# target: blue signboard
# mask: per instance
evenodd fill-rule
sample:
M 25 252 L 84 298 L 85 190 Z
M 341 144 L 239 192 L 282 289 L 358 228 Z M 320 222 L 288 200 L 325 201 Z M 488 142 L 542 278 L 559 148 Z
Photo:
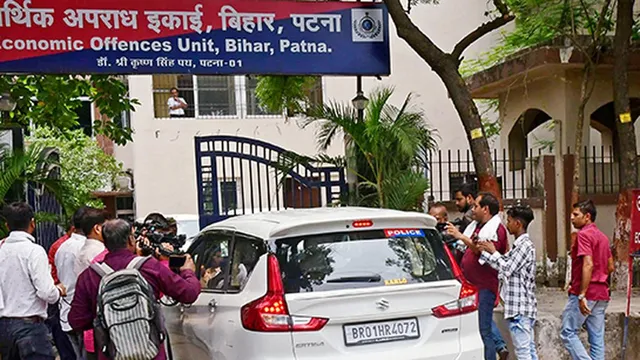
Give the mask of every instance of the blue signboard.
M 170 73 L 213 74 L 354 75 L 390 75 L 390 55 L 387 11 L 383 4 L 351 2 L 320 2 L 269 0 L 240 0 L 210 1 L 186 0 L 178 2 L 166 0 L 115 1 L 111 0 L 5 0 L 0 10 L 0 73 L 76 73 L 135 74 Z

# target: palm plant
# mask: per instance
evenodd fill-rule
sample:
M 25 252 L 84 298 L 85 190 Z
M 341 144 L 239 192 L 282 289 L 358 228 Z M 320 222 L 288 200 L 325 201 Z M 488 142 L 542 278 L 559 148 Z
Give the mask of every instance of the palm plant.
M 54 196 L 59 203 L 65 208 L 65 202 L 66 196 L 71 190 L 59 178 L 51 177 L 51 172 L 55 170 L 58 165 L 53 161 L 42 157 L 44 148 L 39 146 L 32 146 L 23 151 L 7 151 L 6 147 L 0 149 L 0 207 L 11 202 L 24 200 L 25 194 L 25 185 L 29 185 Z M 47 221 L 59 220 L 55 214 L 43 213 L 37 213 L 37 218 Z M 0 236 L 4 236 L 6 232 L 3 221 L 0 227 Z
M 386 87 L 373 91 L 362 121 L 358 120 L 357 111 L 351 106 L 333 102 L 311 108 L 307 113 L 303 126 L 317 125 L 317 138 L 318 148 L 322 155 L 313 160 L 317 162 L 329 162 L 342 165 L 350 164 L 346 169 L 358 177 L 357 196 L 348 202 L 352 204 L 404 210 L 422 210 L 423 196 L 430 185 L 424 175 L 429 152 L 437 147 L 436 139 L 437 133 L 425 121 L 423 112 L 412 104 L 412 94 L 408 95 L 400 107 L 396 107 L 389 102 L 394 92 L 393 88 Z M 347 154 L 353 161 L 347 161 L 343 158 L 328 158 L 324 153 L 339 134 L 344 137 L 348 149 Z

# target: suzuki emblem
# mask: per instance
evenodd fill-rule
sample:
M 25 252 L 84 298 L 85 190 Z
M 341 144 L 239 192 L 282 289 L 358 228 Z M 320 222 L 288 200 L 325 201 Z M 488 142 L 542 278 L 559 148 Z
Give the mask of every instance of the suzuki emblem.
M 389 303 L 386 299 L 382 298 L 376 302 L 377 307 L 382 310 L 387 310 L 389 307 Z

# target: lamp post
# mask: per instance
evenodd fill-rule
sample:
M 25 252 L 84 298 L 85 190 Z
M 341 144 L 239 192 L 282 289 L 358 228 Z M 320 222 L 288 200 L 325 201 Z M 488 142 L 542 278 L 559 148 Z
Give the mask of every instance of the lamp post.
M 0 136 L 4 145 L 8 145 L 12 151 L 21 151 L 24 149 L 23 130 L 21 126 L 17 124 L 11 124 L 10 119 L 10 113 L 16 109 L 17 105 L 16 101 L 11 96 L 9 93 L 0 93 Z
M 363 121 L 364 115 L 364 111 L 368 105 L 369 99 L 365 97 L 362 89 L 362 77 L 358 75 L 357 80 L 357 93 L 356 97 L 352 99 L 352 105 L 357 111 L 358 120 L 359 122 Z
M 362 77 L 357 75 L 357 92 L 356 97 L 351 100 L 353 106 L 357 111 L 357 121 L 361 123 L 364 119 L 364 110 L 368 107 L 369 99 L 365 97 L 362 88 Z M 355 170 L 357 166 L 357 163 L 354 152 L 353 145 L 349 146 L 350 141 L 347 134 L 345 134 L 345 152 L 347 163 L 347 168 Z M 351 189 L 355 194 L 357 198 L 358 195 L 358 179 L 355 172 L 347 170 L 347 181 Z
M 17 105 L 17 104 L 13 99 L 8 93 L 4 93 L 0 95 L 0 111 L 4 111 L 9 112 L 14 111 Z

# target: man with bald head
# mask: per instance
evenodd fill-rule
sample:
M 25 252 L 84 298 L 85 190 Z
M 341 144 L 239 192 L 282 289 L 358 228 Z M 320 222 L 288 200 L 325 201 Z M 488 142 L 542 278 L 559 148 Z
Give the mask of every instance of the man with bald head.
M 442 203 L 439 202 L 432 205 L 429 210 L 429 215 L 435 217 L 438 223 L 447 223 L 448 221 L 448 214 L 446 206 Z

